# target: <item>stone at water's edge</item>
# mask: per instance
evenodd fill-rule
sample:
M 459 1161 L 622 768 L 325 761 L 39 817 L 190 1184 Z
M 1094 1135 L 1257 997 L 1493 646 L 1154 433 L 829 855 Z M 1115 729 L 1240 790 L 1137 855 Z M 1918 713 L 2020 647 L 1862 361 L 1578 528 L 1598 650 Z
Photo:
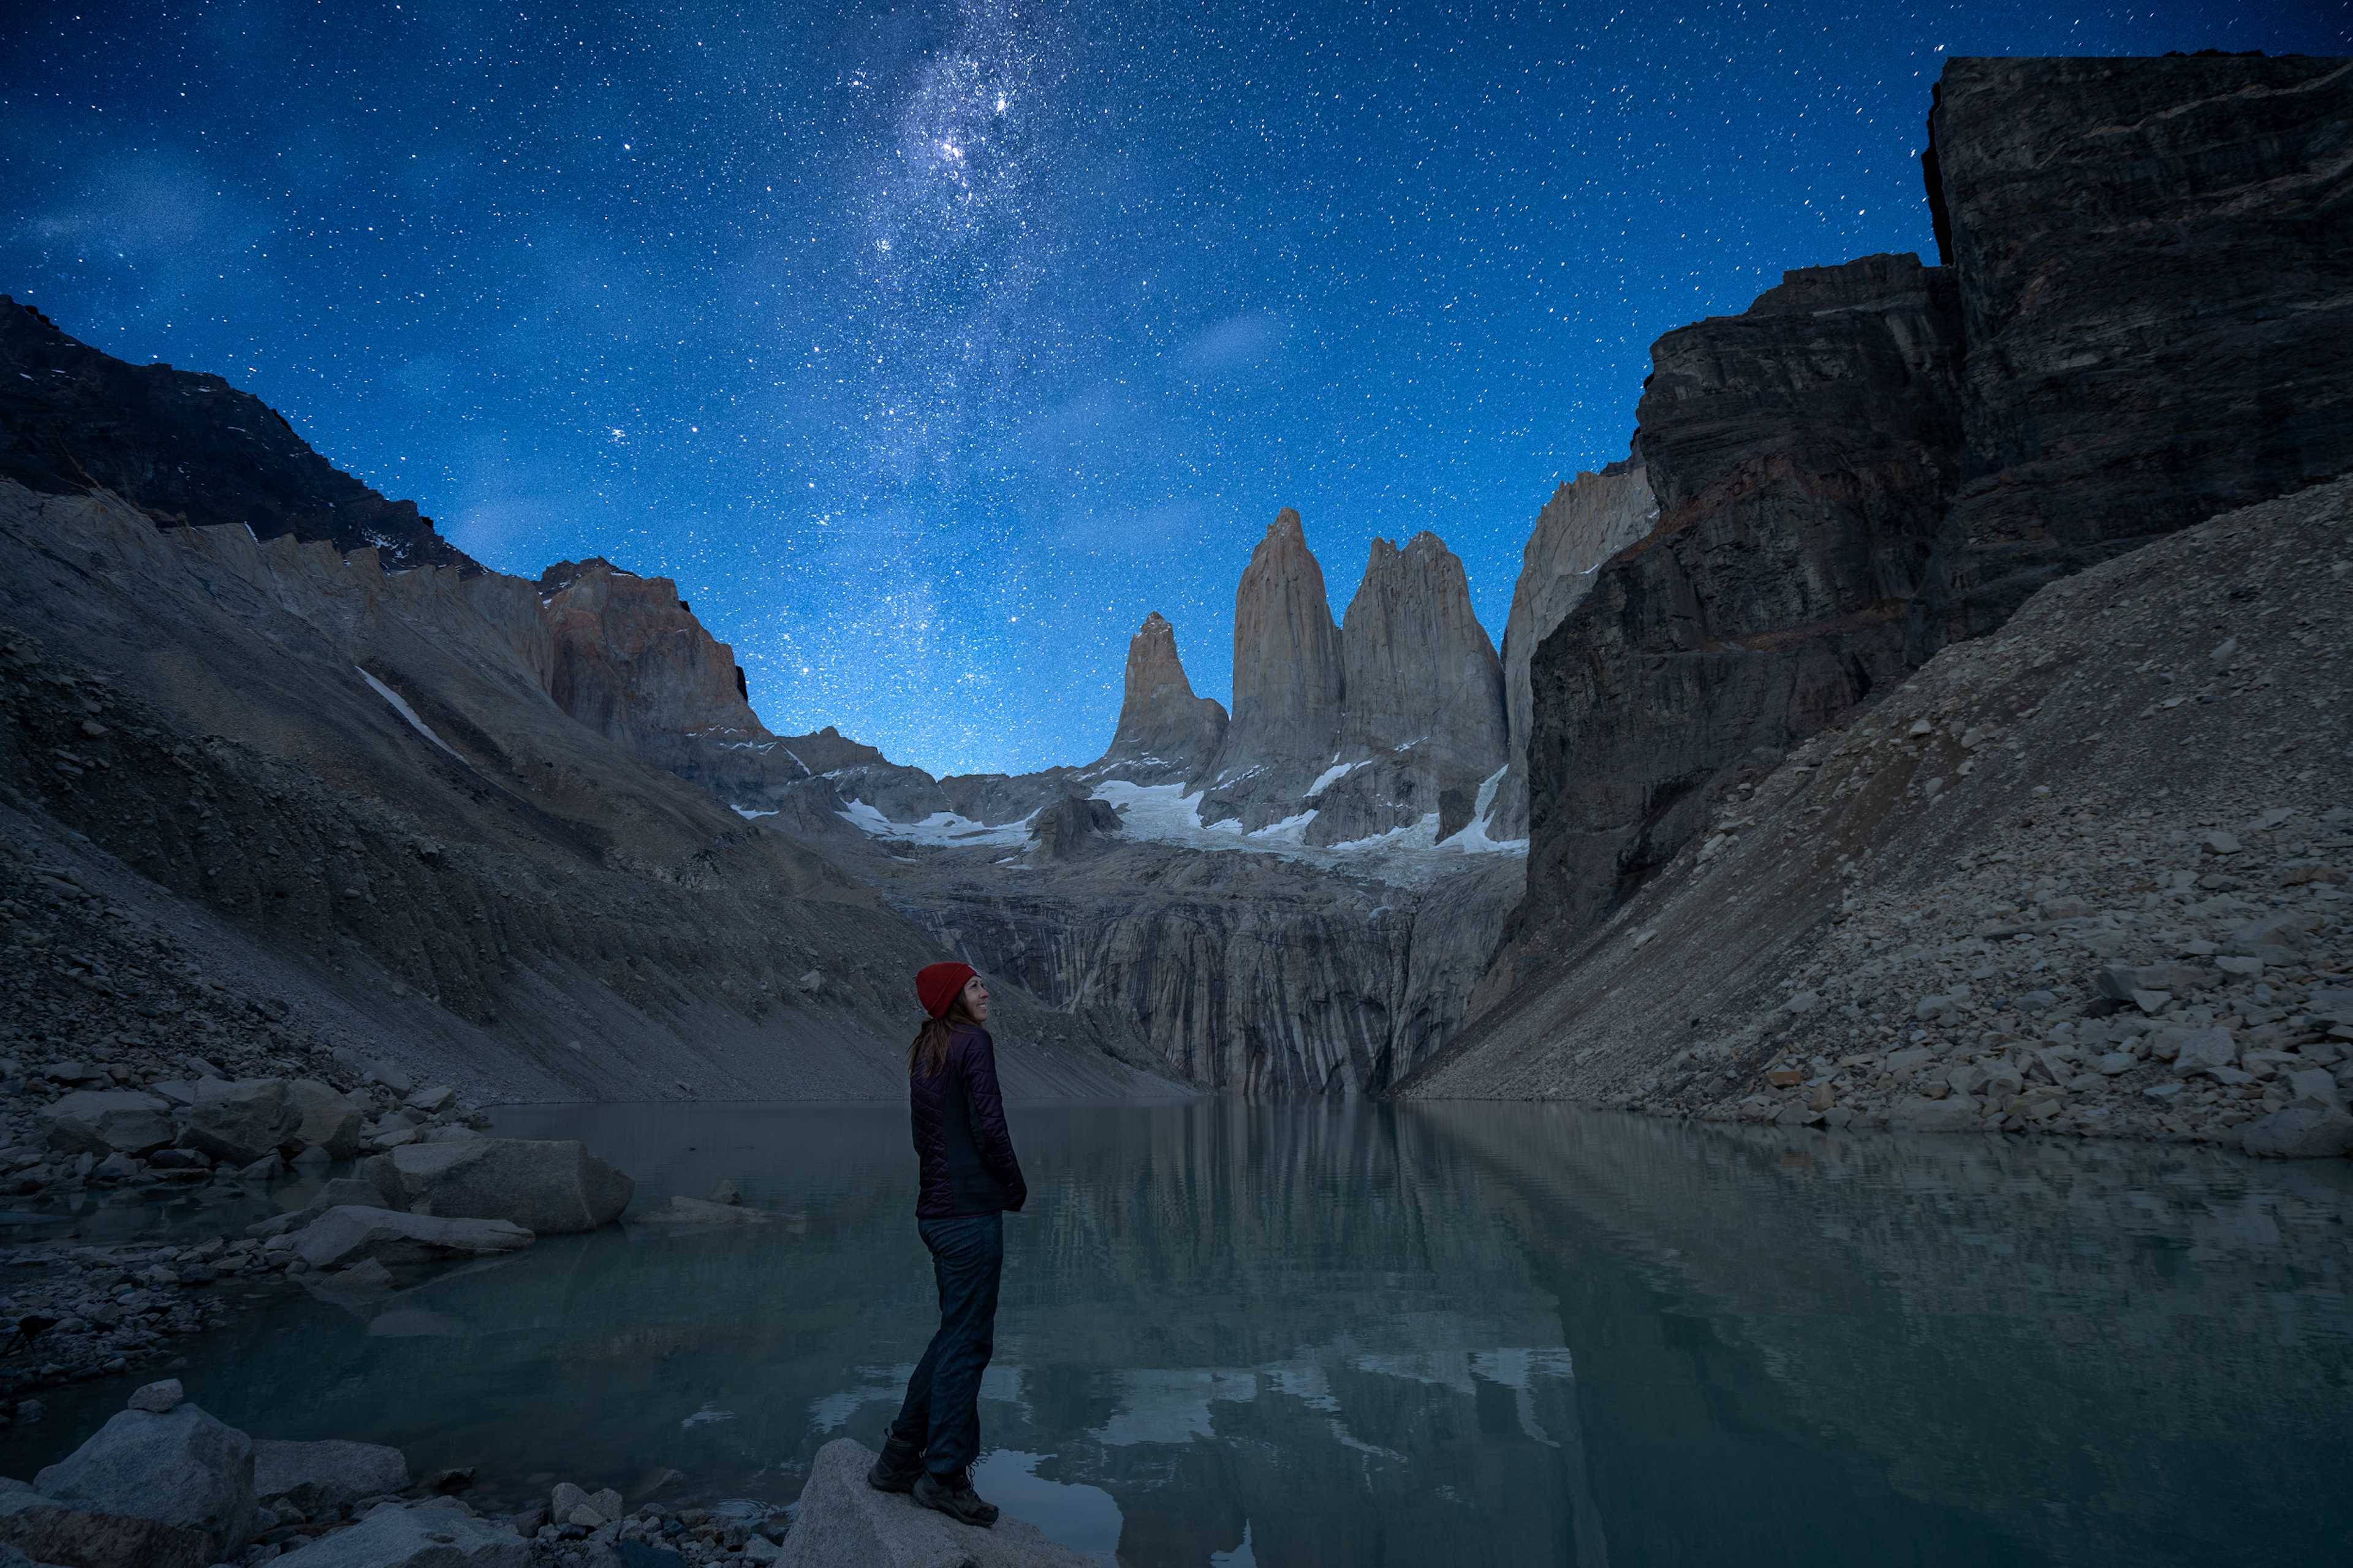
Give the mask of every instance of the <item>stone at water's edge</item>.
M 183 1404 L 165 1413 L 122 1410 L 65 1459 L 38 1472 L 34 1489 L 60 1502 L 110 1514 L 132 1514 L 201 1533 L 217 1556 L 241 1551 L 250 1531 L 257 1506 L 251 1440 L 192 1404 Z
M 867 1485 L 865 1478 L 877 1455 L 851 1438 L 828 1443 L 818 1454 L 778 1561 L 778 1568 L 1092 1568 L 1092 1558 L 1047 1539 L 1034 1525 L 1005 1514 L 988 1530 L 964 1525 L 914 1503 L 906 1494 L 880 1491 Z
M 266 1500 L 286 1500 L 308 1517 L 347 1506 L 367 1497 L 403 1492 L 411 1483 L 410 1470 L 402 1450 L 385 1446 L 344 1440 L 298 1442 L 262 1439 L 253 1443 L 256 1496 Z
M 587 1231 L 618 1218 L 634 1194 L 633 1180 L 574 1141 L 467 1139 L 458 1142 L 405 1145 L 364 1163 L 360 1174 L 385 1192 L 398 1191 L 411 1210 L 448 1217 L 508 1220 L 540 1235 Z
M 37 1113 L 49 1148 L 67 1153 L 92 1152 L 101 1157 L 118 1152 L 144 1157 L 172 1143 L 175 1133 L 166 1101 L 153 1096 L 128 1090 L 77 1090 L 68 1093 Z
M 2353 1119 L 2339 1111 L 2290 1107 L 2265 1116 L 2245 1127 L 2241 1146 L 2248 1155 L 2284 1158 L 2332 1158 L 2353 1153 Z
M 392 1266 L 433 1262 L 461 1255 L 496 1254 L 515 1251 L 533 1244 L 533 1232 L 504 1221 L 448 1218 L 353 1205 L 332 1208 L 302 1231 L 295 1251 L 312 1269 L 348 1268 L 368 1261 Z
M 328 1534 L 290 1558 L 303 1568 L 530 1568 L 530 1546 L 504 1521 L 476 1519 L 455 1509 L 431 1507 L 407 1508 L 387 1503 L 375 1509 L 355 1526 Z

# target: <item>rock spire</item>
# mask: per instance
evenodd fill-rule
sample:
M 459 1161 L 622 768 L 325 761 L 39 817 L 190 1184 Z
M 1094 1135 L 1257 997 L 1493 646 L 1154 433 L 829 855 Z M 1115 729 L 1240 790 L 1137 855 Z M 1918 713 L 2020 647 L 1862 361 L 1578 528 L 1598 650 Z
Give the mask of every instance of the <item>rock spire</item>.
M 1232 714 L 1217 773 L 1225 781 L 1250 769 L 1329 758 L 1336 741 L 1345 679 L 1338 629 L 1332 619 L 1321 567 L 1307 546 L 1299 512 L 1284 507 L 1255 549 L 1238 587 L 1234 637 Z
M 1196 696 L 1180 661 L 1173 625 L 1155 610 L 1133 637 L 1127 656 L 1123 702 L 1114 736 L 1108 750 L 1090 772 L 1110 769 L 1136 783 L 1167 782 L 1198 773 L 1216 756 L 1228 731 L 1228 712 L 1216 700 Z
M 1472 611 L 1463 564 L 1433 532 L 1415 534 L 1402 552 L 1386 539 L 1373 540 L 1366 574 L 1344 619 L 1341 638 L 1344 672 L 1343 752 L 1413 748 L 1427 757 L 1493 772 L 1505 759 L 1506 724 L 1502 673 L 1495 649 Z

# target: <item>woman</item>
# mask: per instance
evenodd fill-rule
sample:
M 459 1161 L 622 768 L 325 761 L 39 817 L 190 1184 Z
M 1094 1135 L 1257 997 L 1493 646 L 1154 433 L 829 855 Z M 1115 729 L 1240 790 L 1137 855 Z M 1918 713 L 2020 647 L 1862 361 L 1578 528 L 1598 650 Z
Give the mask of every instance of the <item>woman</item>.
M 933 1255 L 942 1321 L 909 1382 L 905 1399 L 869 1479 L 879 1489 L 912 1492 L 915 1501 L 968 1524 L 988 1527 L 1000 1511 L 976 1496 L 969 1474 L 978 1452 L 977 1391 L 993 1350 L 993 1328 L 1003 1256 L 1002 1214 L 1022 1208 L 1027 1192 L 1006 1125 L 987 1021 L 988 994 L 974 969 L 958 963 L 926 965 L 914 979 L 927 1019 L 909 1048 L 912 1122 L 920 1171 L 919 1234 Z

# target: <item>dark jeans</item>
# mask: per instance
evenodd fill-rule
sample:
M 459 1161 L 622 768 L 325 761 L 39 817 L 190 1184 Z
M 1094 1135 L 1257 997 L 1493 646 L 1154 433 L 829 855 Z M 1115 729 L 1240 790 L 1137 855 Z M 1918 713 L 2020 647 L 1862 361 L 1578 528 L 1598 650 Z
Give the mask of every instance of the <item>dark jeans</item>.
M 890 1428 L 892 1437 L 922 1446 L 926 1469 L 942 1478 L 958 1473 L 976 1458 L 979 1442 L 977 1403 L 981 1376 L 993 1353 L 993 1331 L 1004 1252 L 1001 1214 L 920 1220 L 919 1233 L 934 1258 L 942 1322 L 910 1380 L 902 1408 Z

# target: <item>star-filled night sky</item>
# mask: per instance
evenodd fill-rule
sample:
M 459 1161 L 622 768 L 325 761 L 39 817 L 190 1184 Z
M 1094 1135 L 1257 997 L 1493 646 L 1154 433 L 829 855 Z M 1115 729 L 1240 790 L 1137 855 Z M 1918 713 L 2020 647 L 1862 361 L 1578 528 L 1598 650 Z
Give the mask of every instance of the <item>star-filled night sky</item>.
M 591 554 L 670 577 L 748 670 L 754 707 L 783 733 L 831 724 L 934 772 L 1023 769 L 1094 757 L 1113 728 L 1126 639 L 1149 610 L 1169 615 L 1198 691 L 1228 697 L 1235 579 L 1278 508 L 1298 507 L 1343 613 L 1372 540 L 1434 529 L 1466 562 L 1480 617 L 1499 637 L 1528 528 L 1558 481 L 1624 455 L 1651 340 L 1691 319 L 1739 310 L 1788 268 L 1933 247 L 1917 162 L 1932 82 L 1948 54 L 2158 54 L 2172 48 L 2353 54 L 2347 0 L 2054 8 L 2004 0 L 1672 4 L 1163 4 L 1156 0 L 959 0 L 893 5 L 267 0 L 78 5 L 26 0 L 0 26 L 0 166 L 8 188 L 0 287 L 118 356 L 218 372 L 280 409 L 327 458 L 396 498 L 414 498 L 463 550 L 515 574 Z

